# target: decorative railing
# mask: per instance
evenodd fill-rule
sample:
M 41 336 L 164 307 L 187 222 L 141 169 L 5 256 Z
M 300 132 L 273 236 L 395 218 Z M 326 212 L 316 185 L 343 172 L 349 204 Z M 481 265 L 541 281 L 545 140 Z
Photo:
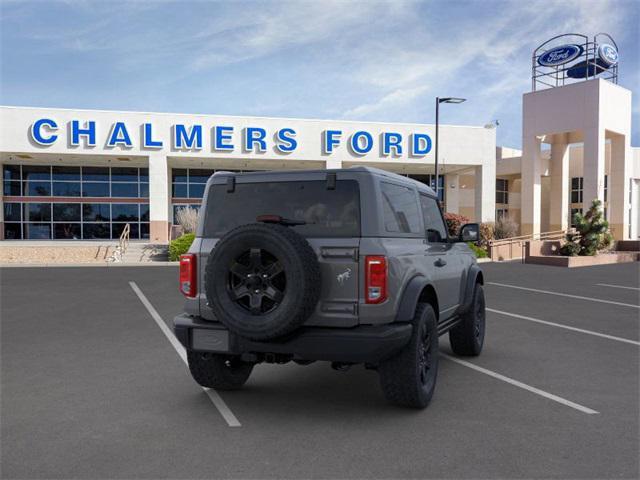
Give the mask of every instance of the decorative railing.
M 492 240 L 489 241 L 489 251 L 492 260 L 508 260 L 518 258 L 524 258 L 525 254 L 526 244 L 532 241 L 547 241 L 564 239 L 568 233 L 574 231 L 572 228 L 567 230 L 560 230 L 544 232 L 540 232 L 532 234 L 513 237 L 504 239 Z
M 118 246 L 117 246 L 112 254 L 107 258 L 106 262 L 121 262 L 126 251 L 129 245 L 130 239 L 130 230 L 131 228 L 129 223 L 127 223 L 124 228 L 119 238 Z

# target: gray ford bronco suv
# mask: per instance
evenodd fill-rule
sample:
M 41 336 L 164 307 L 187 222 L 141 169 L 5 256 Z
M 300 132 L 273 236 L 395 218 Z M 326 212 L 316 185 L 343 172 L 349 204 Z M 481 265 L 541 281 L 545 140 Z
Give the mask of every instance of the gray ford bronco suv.
M 378 371 L 384 396 L 394 404 L 422 408 L 427 406 L 434 392 L 438 366 L 438 337 L 448 331 L 452 350 L 459 355 L 480 355 L 485 335 L 485 305 L 482 273 L 467 242 L 479 240 L 478 224 L 463 225 L 458 238 L 450 238 L 434 192 L 426 185 L 392 173 L 362 166 L 348 169 L 238 173 L 216 172 L 207 183 L 195 239 L 189 251 L 180 261 L 180 290 L 186 297 L 184 313 L 174 319 L 174 333 L 187 351 L 189 367 L 195 381 L 202 386 L 225 390 L 241 388 L 258 362 L 272 363 L 330 361 L 335 369 L 342 370 L 359 363 Z

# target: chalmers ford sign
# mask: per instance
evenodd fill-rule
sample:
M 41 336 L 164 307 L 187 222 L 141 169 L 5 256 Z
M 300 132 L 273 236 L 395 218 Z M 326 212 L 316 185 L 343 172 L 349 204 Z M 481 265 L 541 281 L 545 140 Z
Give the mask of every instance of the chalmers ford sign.
M 30 139 L 40 147 L 52 146 L 61 140 L 61 132 L 65 128 L 69 146 L 75 147 L 95 147 L 99 141 L 106 148 L 130 149 L 134 147 L 134 133 L 140 132 L 138 147 L 144 150 L 157 150 L 167 148 L 177 151 L 194 151 L 211 150 L 217 152 L 232 152 L 236 151 L 260 153 L 270 150 L 280 155 L 295 153 L 299 146 L 296 129 L 287 126 L 271 131 L 259 126 L 249 126 L 239 129 L 231 125 L 173 124 L 168 131 L 161 131 L 152 123 L 146 123 L 133 125 L 129 122 L 115 121 L 107 125 L 100 125 L 94 120 L 85 121 L 75 120 L 65 123 L 57 121 L 53 118 L 38 118 L 30 126 L 29 131 Z M 432 146 L 432 139 L 428 134 L 419 132 L 404 134 L 396 132 L 383 132 L 377 136 L 366 130 L 358 130 L 347 135 L 340 129 L 326 129 L 318 133 L 321 137 L 321 154 L 332 155 L 340 145 L 345 144 L 353 155 L 360 156 L 369 154 L 376 146 L 384 156 L 397 156 L 405 154 L 415 157 L 423 157 L 430 153 Z

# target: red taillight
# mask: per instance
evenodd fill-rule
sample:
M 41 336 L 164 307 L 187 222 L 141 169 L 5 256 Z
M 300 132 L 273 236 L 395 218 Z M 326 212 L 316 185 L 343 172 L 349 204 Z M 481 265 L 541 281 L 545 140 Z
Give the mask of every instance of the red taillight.
M 367 304 L 378 304 L 384 302 L 387 298 L 387 266 L 386 257 L 382 256 L 365 256 L 365 300 Z
M 180 286 L 180 290 L 182 294 L 188 297 L 195 297 L 197 293 L 197 273 L 196 256 L 193 254 L 185 254 L 180 256 L 180 260 L 179 264 L 180 268 L 179 278 Z

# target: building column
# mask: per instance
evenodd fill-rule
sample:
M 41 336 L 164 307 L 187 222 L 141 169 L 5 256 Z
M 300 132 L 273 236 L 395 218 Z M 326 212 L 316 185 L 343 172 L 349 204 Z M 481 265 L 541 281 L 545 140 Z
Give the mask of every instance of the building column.
M 447 174 L 444 176 L 445 180 L 445 204 L 446 208 L 445 211 L 449 213 L 458 214 L 459 212 L 459 199 L 460 195 L 459 190 L 459 174 Z
M 616 240 L 621 240 L 629 238 L 630 182 L 632 160 L 632 156 L 629 139 L 628 135 L 616 135 L 612 137 L 611 146 L 610 170 L 608 182 L 608 195 L 610 227 L 611 232 Z
M 597 126 L 584 131 L 583 168 L 583 212 L 586 212 L 590 207 L 593 200 L 598 198 L 603 204 L 604 200 L 605 151 L 605 130 Z
M 554 231 L 565 230 L 568 228 L 569 190 L 569 151 L 567 138 L 567 134 L 559 134 L 555 136 L 551 149 L 550 182 L 550 195 L 549 230 Z
M 326 161 L 325 168 L 328 169 L 338 169 L 342 168 L 342 160 L 338 158 L 327 158 Z
M 169 232 L 170 224 L 169 220 L 170 200 L 170 171 L 167 158 L 164 154 L 158 153 L 149 155 L 149 190 L 150 212 L 150 242 L 165 244 L 169 242 Z
M 476 222 L 491 222 L 495 221 L 495 193 L 496 181 L 495 158 L 491 161 L 487 161 L 482 165 L 475 167 L 475 189 L 474 196 L 475 218 Z
M 541 208 L 541 177 L 542 171 L 541 150 L 541 139 L 534 135 L 530 136 L 525 136 L 523 140 L 523 153 L 521 165 L 522 190 L 521 197 L 521 235 L 540 234 Z

